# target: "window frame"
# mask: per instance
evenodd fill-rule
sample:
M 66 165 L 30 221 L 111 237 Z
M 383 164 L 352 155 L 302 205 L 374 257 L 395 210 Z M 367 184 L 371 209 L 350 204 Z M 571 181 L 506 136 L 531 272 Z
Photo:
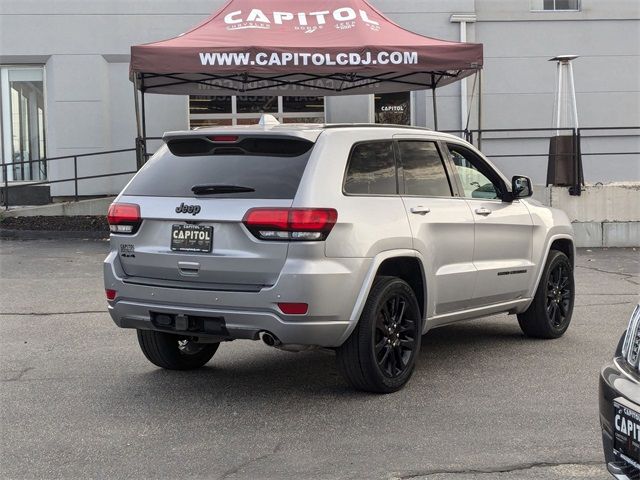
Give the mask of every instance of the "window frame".
M 576 0 L 576 9 L 559 9 L 555 8 L 556 6 L 556 0 L 553 0 L 554 4 L 554 9 L 544 9 L 544 0 L 542 0 L 542 8 L 536 8 L 534 4 L 539 3 L 535 0 L 530 0 L 530 11 L 536 13 L 571 12 L 581 12 L 582 3 L 581 0 Z
M 47 157 L 49 150 L 49 125 L 48 102 L 47 68 L 46 64 L 31 63 L 20 64 L 8 63 L 0 63 L 0 83 L 7 83 L 8 89 L 6 92 L 0 87 L 0 164 L 4 167 L 0 169 L 0 182 L 33 182 L 46 181 L 49 177 L 49 167 Z M 42 127 L 44 152 L 44 156 L 32 161 L 32 163 L 43 163 L 44 167 L 41 178 L 29 180 L 16 180 L 15 175 L 15 165 L 8 166 L 4 168 L 5 163 L 14 163 L 12 155 L 8 153 L 13 151 L 12 140 L 12 136 L 7 134 L 5 129 L 10 128 L 5 125 L 5 119 L 8 119 L 7 125 L 11 125 L 11 91 L 9 77 L 10 70 L 39 70 L 42 74 L 43 104 L 42 112 L 43 116 L 43 123 Z M 5 171 L 7 175 L 6 180 L 4 176 Z
M 395 138 L 394 141 L 396 152 L 396 162 L 398 166 L 399 172 L 397 176 L 399 180 L 401 177 L 401 182 L 398 186 L 399 194 L 404 197 L 417 198 L 435 198 L 452 199 L 458 197 L 457 187 L 452 180 L 452 173 L 450 170 L 450 165 L 448 162 L 448 154 L 444 156 L 442 146 L 440 141 L 436 139 L 420 138 L 408 138 Z M 407 142 L 428 142 L 434 144 L 439 155 L 451 193 L 450 196 L 416 195 L 406 193 L 406 187 L 404 179 L 404 171 L 399 143 L 404 141 Z
M 454 178 L 459 198 L 467 200 L 475 200 L 504 203 L 509 201 L 510 190 L 505 180 L 499 172 L 495 169 L 480 155 L 466 145 L 452 141 L 446 140 L 441 142 Z M 454 161 L 449 149 L 450 145 L 463 150 L 469 152 L 472 162 L 479 172 L 489 179 L 494 186 L 497 186 L 499 195 L 497 199 L 470 198 L 465 196 L 465 194 L 461 179 Z M 477 160 L 478 165 L 474 164 Z
M 191 127 L 191 120 L 228 120 L 231 126 L 237 126 L 239 121 L 248 120 L 254 120 L 257 122 L 262 117 L 263 113 L 258 112 L 248 113 L 238 113 L 237 100 L 237 95 L 228 95 L 231 99 L 231 113 L 210 113 L 192 114 L 190 110 L 190 94 L 187 98 L 186 112 L 189 129 L 200 128 L 209 128 L 207 127 Z M 326 121 L 326 113 L 327 109 L 326 102 L 326 96 L 317 95 L 323 98 L 323 107 L 322 112 L 293 112 L 284 110 L 284 96 L 297 96 L 295 95 L 269 95 L 277 98 L 277 103 L 278 107 L 276 112 L 266 112 L 267 114 L 272 115 L 281 123 L 286 123 L 285 119 L 296 118 L 313 119 L 322 117 L 324 124 Z M 197 97 L 203 95 L 193 95 Z M 308 122 L 312 124 L 317 122 Z
M 365 140 L 354 142 L 350 149 L 343 176 L 342 187 L 341 189 L 344 196 L 353 197 L 398 197 L 402 194 L 399 193 L 400 187 L 400 175 L 398 154 L 394 139 L 391 138 L 383 139 Z M 350 166 L 353 158 L 353 152 L 359 145 L 375 143 L 391 143 L 394 160 L 396 185 L 396 193 L 392 194 L 370 194 L 350 193 L 345 190 L 347 180 Z
M 511 202 L 510 197 L 511 191 L 509 185 L 503 176 L 478 153 L 464 144 L 454 141 L 435 138 L 405 137 L 395 137 L 393 138 L 366 140 L 358 141 L 352 144 L 344 171 L 341 190 L 344 196 L 353 197 L 397 197 L 454 199 L 467 200 L 478 200 L 494 202 Z M 352 159 L 353 150 L 360 144 L 391 142 L 393 146 L 396 180 L 396 194 L 366 194 L 350 193 L 345 191 L 345 186 L 349 169 Z M 399 147 L 399 141 L 415 141 L 430 142 L 435 144 L 440 156 L 450 188 L 451 196 L 441 197 L 443 196 L 413 195 L 405 193 L 404 174 Z M 477 169 L 494 184 L 499 186 L 501 197 L 494 199 L 477 199 L 465 197 L 464 190 L 455 164 L 449 150 L 449 144 L 469 152 L 472 158 L 481 166 Z

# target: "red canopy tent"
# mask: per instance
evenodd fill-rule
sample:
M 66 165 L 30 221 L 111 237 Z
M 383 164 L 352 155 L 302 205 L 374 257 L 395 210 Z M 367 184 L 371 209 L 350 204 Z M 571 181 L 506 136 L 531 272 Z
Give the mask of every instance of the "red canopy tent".
M 131 47 L 131 78 L 142 93 L 143 111 L 142 136 L 146 136 L 144 125 L 144 93 L 208 95 L 346 95 L 428 89 L 433 89 L 456 81 L 481 69 L 483 62 L 482 44 L 451 42 L 418 35 L 395 24 L 364 0 L 231 0 L 215 14 L 189 31 L 172 39 Z

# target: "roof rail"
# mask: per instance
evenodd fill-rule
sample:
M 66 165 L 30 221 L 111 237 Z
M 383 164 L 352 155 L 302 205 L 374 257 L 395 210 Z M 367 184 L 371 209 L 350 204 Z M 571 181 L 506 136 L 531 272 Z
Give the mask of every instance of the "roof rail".
M 425 127 L 410 126 L 406 125 L 386 124 L 364 123 L 340 123 L 338 124 L 325 124 L 321 125 L 321 128 L 325 129 L 348 128 L 357 127 L 361 127 L 388 128 L 398 128 L 414 130 L 423 131 L 433 131 L 432 129 Z

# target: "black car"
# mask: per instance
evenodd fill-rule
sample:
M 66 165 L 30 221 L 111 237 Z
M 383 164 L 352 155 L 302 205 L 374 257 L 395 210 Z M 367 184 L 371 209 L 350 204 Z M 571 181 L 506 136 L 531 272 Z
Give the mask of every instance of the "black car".
M 600 419 L 602 430 L 604 453 L 608 471 L 616 478 L 620 480 L 640 479 L 640 304 L 635 308 L 630 320 L 628 328 L 620 340 L 613 360 L 602 368 L 600 379 Z

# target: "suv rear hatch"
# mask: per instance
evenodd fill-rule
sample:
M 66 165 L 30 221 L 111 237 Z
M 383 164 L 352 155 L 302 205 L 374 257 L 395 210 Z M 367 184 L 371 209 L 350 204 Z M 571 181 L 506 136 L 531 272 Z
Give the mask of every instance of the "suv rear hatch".
M 276 282 L 286 260 L 289 242 L 285 241 L 259 241 L 242 223 L 248 210 L 256 207 L 287 208 L 291 206 L 314 145 L 310 139 L 293 136 L 238 134 L 206 134 L 193 132 L 189 134 L 165 136 L 166 145 L 145 165 L 124 190 L 116 205 L 139 206 L 141 222 L 133 222 L 133 234 L 115 232 L 112 237 L 113 248 L 117 248 L 128 282 L 171 287 L 240 291 L 257 291 Z M 118 219 L 111 218 L 110 223 L 118 223 Z

